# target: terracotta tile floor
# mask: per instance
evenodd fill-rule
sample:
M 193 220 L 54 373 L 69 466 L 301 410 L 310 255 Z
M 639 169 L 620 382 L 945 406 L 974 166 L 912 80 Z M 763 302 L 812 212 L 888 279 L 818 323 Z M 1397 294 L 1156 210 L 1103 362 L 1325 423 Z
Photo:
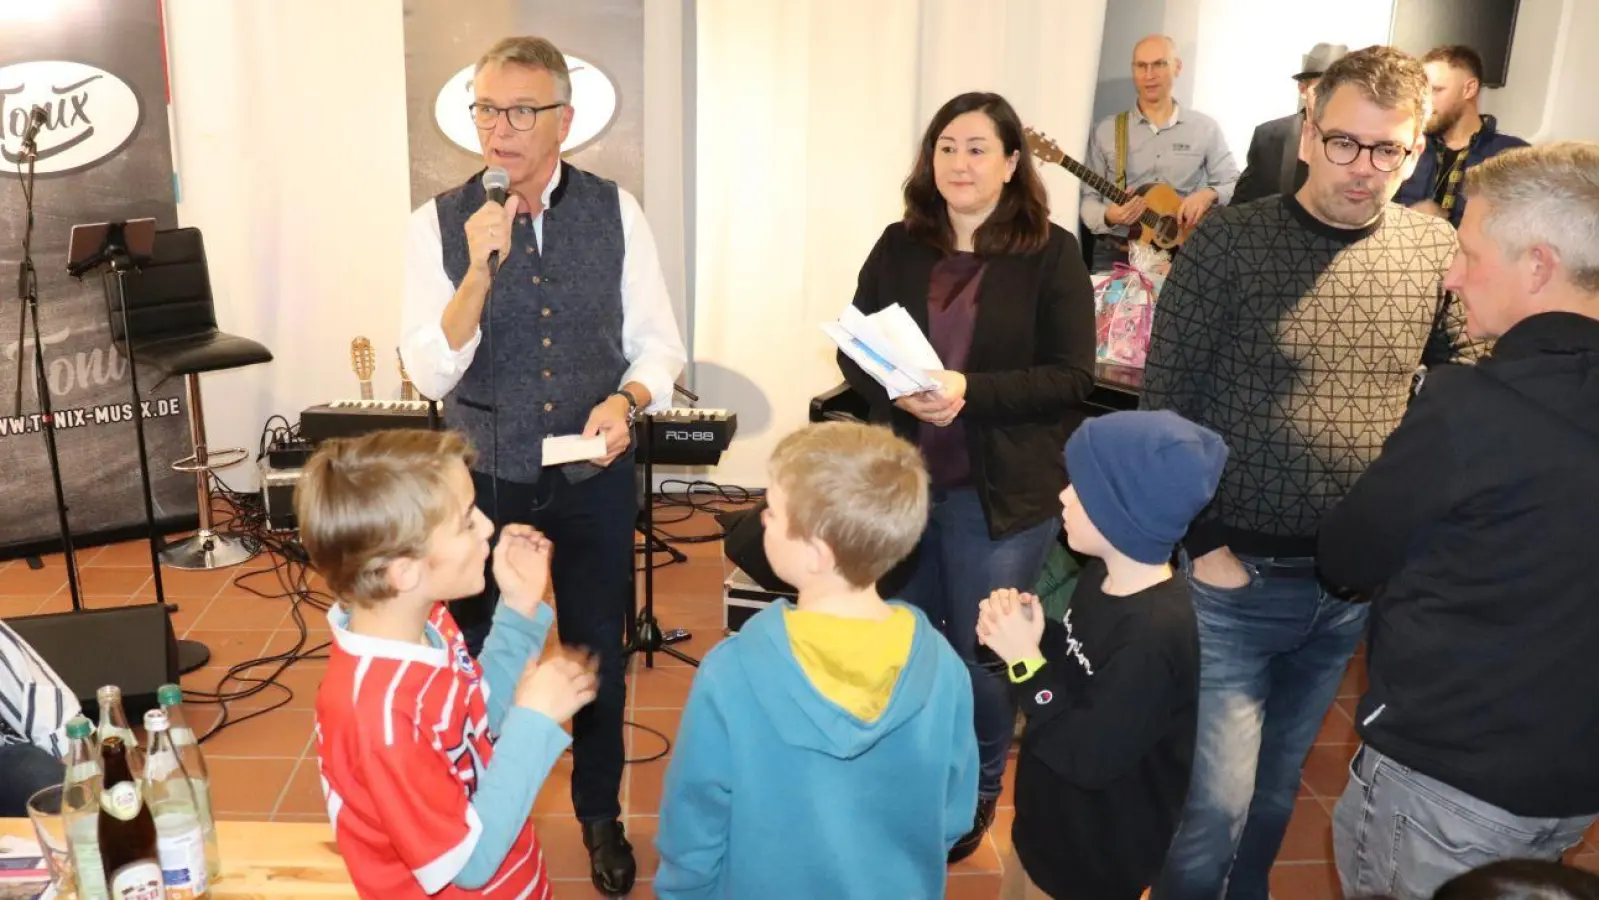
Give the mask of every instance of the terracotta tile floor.
M 311 712 L 325 662 L 301 660 L 279 679 L 294 691 L 294 699 L 284 707 L 226 729 L 204 744 L 213 776 L 215 809 L 224 818 L 321 821 L 326 819 L 315 763 Z M 267 593 L 277 593 L 273 575 L 262 572 L 271 563 L 264 556 L 236 570 L 194 573 L 165 570 L 164 583 L 169 599 L 182 607 L 173 619 L 183 636 L 204 641 L 214 654 L 210 665 L 183 678 L 185 688 L 210 692 L 229 665 L 291 649 L 301 640 L 287 601 L 257 598 L 235 582 L 239 578 Z M 1350 714 L 1363 684 L 1362 660 L 1355 660 L 1306 765 L 1298 805 L 1271 880 L 1274 896 L 1283 900 L 1329 900 L 1338 896 L 1331 856 L 1330 813 L 1346 779 L 1346 765 L 1357 744 Z M 691 630 L 695 639 L 679 646 L 698 657 L 721 636 L 721 581 L 724 574 L 719 543 L 683 545 L 690 562 L 659 569 L 656 576 L 657 615 L 664 627 Z M 562 760 L 535 806 L 534 815 L 561 898 L 598 896 L 587 883 L 586 858 L 569 803 L 569 761 Z M 89 549 L 78 554 L 86 603 L 92 607 L 148 602 L 155 597 L 144 543 Z M 630 668 L 628 716 L 631 720 L 674 735 L 693 671 L 667 656 L 658 656 L 653 671 L 637 657 Z M 624 775 L 622 802 L 628 830 L 639 853 L 641 884 L 634 896 L 648 896 L 647 881 L 657 863 L 652 845 L 666 760 L 629 765 Z M 23 561 L 0 562 L 0 617 L 66 610 L 70 604 L 60 557 L 52 557 L 43 570 L 30 570 Z M 950 870 L 950 898 L 992 898 L 997 896 L 1013 812 L 1009 774 L 996 825 L 978 854 Z M 644 731 L 628 729 L 629 757 L 652 756 L 662 748 L 660 740 Z M 282 693 L 269 691 L 228 705 L 232 719 L 273 704 Z M 1599 870 L 1598 828 L 1569 857 L 1574 863 Z M 708 515 L 669 528 L 675 534 L 704 534 L 716 527 Z M 326 624 L 308 606 L 309 647 L 326 640 Z M 195 706 L 195 727 L 209 727 L 219 714 L 215 707 Z

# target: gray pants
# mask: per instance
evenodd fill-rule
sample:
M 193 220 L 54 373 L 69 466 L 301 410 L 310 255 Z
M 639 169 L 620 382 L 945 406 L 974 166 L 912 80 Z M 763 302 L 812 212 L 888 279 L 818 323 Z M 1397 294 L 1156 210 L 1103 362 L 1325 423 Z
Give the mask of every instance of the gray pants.
M 1578 843 L 1596 815 L 1563 818 L 1529 818 L 1515 815 L 1397 763 L 1368 746 L 1361 747 L 1350 764 L 1350 779 L 1333 813 L 1334 852 L 1345 897 L 1385 894 L 1397 900 L 1428 900 L 1442 884 L 1457 875 L 1506 857 L 1558 860 L 1566 850 Z

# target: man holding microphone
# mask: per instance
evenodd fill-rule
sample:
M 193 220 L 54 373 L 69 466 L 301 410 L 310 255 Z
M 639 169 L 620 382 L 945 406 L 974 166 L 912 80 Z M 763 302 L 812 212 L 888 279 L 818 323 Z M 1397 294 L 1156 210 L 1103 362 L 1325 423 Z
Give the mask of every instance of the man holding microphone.
M 624 620 L 632 598 L 633 537 L 637 504 L 630 426 L 637 414 L 666 408 L 686 356 L 648 224 L 636 199 L 615 184 L 562 162 L 559 151 L 572 123 L 571 88 L 565 57 L 542 38 L 518 37 L 500 41 L 477 62 L 472 109 L 488 170 L 424 204 L 413 213 L 408 228 L 400 352 L 413 381 L 425 396 L 446 400 L 449 424 L 467 435 L 479 454 L 473 470 L 477 506 L 499 527 L 525 521 L 543 531 L 553 543 L 552 577 L 561 643 L 597 653 L 601 684 L 596 701 L 574 718 L 572 794 L 598 890 L 623 895 L 633 886 L 636 865 L 620 821 L 619 789 L 624 758 L 622 731 L 625 696 Z M 479 653 L 499 599 L 490 571 L 485 594 L 450 604 L 472 653 Z M 591 461 L 544 467 L 542 440 L 572 434 L 605 438 L 605 456 Z

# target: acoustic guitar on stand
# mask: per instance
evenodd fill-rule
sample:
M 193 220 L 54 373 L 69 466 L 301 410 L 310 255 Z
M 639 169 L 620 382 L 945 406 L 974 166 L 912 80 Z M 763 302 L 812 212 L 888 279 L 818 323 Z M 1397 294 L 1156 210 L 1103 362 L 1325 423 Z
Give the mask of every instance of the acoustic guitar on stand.
M 399 373 L 401 381 L 401 399 L 405 401 L 416 401 L 418 397 L 413 382 L 410 380 L 404 364 L 403 356 L 396 347 Z
M 1031 153 L 1041 161 L 1060 165 L 1077 177 L 1111 203 L 1124 205 L 1141 195 L 1146 203 L 1146 211 L 1129 228 L 1129 241 L 1146 244 L 1169 251 L 1179 247 L 1191 234 L 1197 224 L 1184 228 L 1179 223 L 1178 214 L 1184 197 L 1169 185 L 1162 183 L 1144 185 L 1130 191 L 1121 189 L 1102 175 L 1064 153 L 1053 139 L 1029 127 L 1024 129 L 1025 138 Z
M 359 381 L 361 400 L 374 400 L 374 395 L 372 379 L 375 372 L 375 360 L 373 347 L 369 339 L 364 336 L 358 336 L 351 341 L 350 350 L 352 368 Z

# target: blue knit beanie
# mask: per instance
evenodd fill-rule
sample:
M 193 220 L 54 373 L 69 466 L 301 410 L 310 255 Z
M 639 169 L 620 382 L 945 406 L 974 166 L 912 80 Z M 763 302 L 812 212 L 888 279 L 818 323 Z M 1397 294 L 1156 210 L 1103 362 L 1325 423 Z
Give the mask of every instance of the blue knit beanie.
M 1090 521 L 1116 550 L 1137 561 L 1152 564 L 1166 563 L 1196 515 L 1210 502 L 1219 482 L 1229 451 L 1218 434 L 1169 411 L 1121 411 L 1086 420 L 1065 443 L 1065 460 L 1070 480 Z

